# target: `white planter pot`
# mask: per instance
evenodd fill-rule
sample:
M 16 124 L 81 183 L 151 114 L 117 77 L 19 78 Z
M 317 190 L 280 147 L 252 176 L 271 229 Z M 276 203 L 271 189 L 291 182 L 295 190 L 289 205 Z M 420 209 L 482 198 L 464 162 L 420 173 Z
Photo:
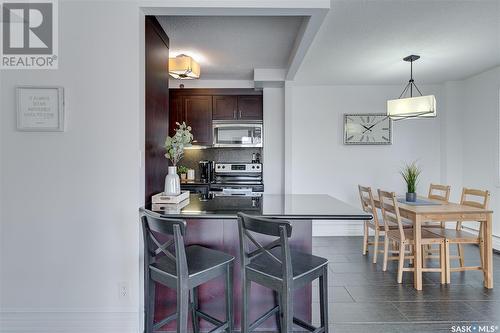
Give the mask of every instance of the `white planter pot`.
M 164 191 L 165 195 L 179 195 L 181 191 L 180 186 L 180 179 L 177 173 L 177 167 L 175 166 L 169 166 L 168 169 L 168 173 L 165 179 L 165 184 Z

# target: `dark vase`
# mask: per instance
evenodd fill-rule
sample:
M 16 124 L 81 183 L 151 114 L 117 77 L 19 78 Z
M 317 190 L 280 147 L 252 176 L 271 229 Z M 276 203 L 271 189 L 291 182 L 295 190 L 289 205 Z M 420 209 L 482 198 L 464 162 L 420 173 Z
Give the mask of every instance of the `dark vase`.
M 416 202 L 417 198 L 417 194 L 415 193 L 408 193 L 407 191 L 406 196 L 406 201 L 409 202 Z

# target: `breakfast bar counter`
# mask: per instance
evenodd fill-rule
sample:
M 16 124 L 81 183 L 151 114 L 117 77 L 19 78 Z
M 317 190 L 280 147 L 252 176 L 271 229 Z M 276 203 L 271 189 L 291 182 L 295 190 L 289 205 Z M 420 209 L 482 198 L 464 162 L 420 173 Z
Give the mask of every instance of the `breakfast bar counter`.
M 350 220 L 362 221 L 372 219 L 371 215 L 328 195 L 290 194 L 286 195 L 263 194 L 259 196 L 228 196 L 213 194 L 206 196 L 191 193 L 189 200 L 174 205 L 154 204 L 146 205 L 145 209 L 164 217 L 179 218 L 187 221 L 187 229 L 185 239 L 185 245 L 197 244 L 223 251 L 235 256 L 234 277 L 234 317 L 236 330 L 240 328 L 240 310 L 241 298 L 238 226 L 236 222 L 238 212 L 262 216 L 289 220 L 294 228 L 289 243 L 294 250 L 311 253 L 312 249 L 312 220 L 328 220 L 332 222 Z M 224 281 L 216 279 L 202 286 L 199 291 L 200 308 L 218 318 L 224 318 Z M 252 285 L 249 310 L 250 321 L 253 321 L 275 305 L 275 296 L 272 291 L 258 285 Z M 161 319 L 175 312 L 176 304 L 175 292 L 159 285 L 156 294 L 156 318 Z M 311 321 L 311 287 L 306 287 L 295 291 L 294 299 L 302 301 L 295 303 L 294 315 L 306 321 Z M 271 330 L 276 328 L 275 318 L 271 317 L 259 328 Z M 175 322 L 162 329 L 175 332 Z M 210 329 L 210 325 L 202 321 L 202 329 Z

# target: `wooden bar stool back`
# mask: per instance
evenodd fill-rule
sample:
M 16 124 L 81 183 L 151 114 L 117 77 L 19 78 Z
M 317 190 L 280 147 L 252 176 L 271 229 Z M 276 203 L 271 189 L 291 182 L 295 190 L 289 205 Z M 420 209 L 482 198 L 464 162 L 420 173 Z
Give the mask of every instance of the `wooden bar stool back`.
M 405 259 L 415 259 L 413 253 L 405 251 L 407 246 L 414 246 L 414 241 L 413 230 L 404 228 L 401 217 L 397 200 L 394 192 L 383 191 L 379 189 L 378 191 L 381 209 L 384 222 L 385 231 L 384 248 L 384 259 L 383 270 L 386 271 L 388 260 L 398 260 L 398 269 L 397 282 L 402 283 L 403 272 L 408 271 L 414 271 L 414 268 L 404 268 Z M 431 244 L 440 244 L 440 268 L 423 268 L 422 272 L 437 272 L 441 273 L 441 283 L 445 283 L 446 274 L 445 267 L 445 240 L 437 235 L 422 229 L 421 243 L 424 245 Z M 399 244 L 398 255 L 389 257 L 388 254 L 389 239 Z M 389 229 L 389 223 L 397 223 L 398 229 Z
M 184 246 L 184 237 L 186 233 L 186 224 L 184 220 L 165 218 L 141 208 L 141 215 L 144 241 L 145 305 L 145 333 L 151 333 L 176 319 L 177 333 L 186 333 L 188 328 L 188 314 L 191 309 L 193 332 L 199 332 L 199 319 L 203 319 L 216 326 L 215 332 L 233 332 L 233 316 L 232 311 L 233 265 L 234 257 L 225 253 L 207 248 L 198 245 Z M 197 294 L 197 287 L 206 282 L 220 276 L 225 276 L 226 320 L 223 322 L 199 310 Z M 177 307 L 176 312 L 159 321 L 154 322 L 155 306 L 155 286 L 156 282 L 176 290 L 177 296 Z M 188 299 L 191 292 L 191 301 Z
M 242 333 L 252 332 L 261 324 L 273 315 L 277 315 L 278 326 L 281 332 L 293 332 L 292 325 L 296 325 L 311 332 L 328 332 L 328 290 L 327 281 L 328 263 L 326 259 L 309 254 L 290 250 L 288 240 L 292 234 L 292 226 L 289 221 L 259 217 L 238 213 L 242 283 Z M 293 318 L 293 293 L 295 289 L 301 288 L 310 283 L 319 277 L 320 293 L 320 315 L 321 327 L 317 328 L 298 318 Z M 251 282 L 257 283 L 271 289 L 278 294 L 278 304 L 251 323 L 249 319 L 249 301 Z M 279 237 L 265 244 L 257 240 L 264 236 Z

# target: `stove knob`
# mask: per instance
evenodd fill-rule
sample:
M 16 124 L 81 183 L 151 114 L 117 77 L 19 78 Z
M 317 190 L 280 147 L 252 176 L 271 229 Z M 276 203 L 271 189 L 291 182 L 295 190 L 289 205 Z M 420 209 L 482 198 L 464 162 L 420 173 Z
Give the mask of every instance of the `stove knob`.
M 255 169 L 255 166 L 252 166 L 252 169 Z

